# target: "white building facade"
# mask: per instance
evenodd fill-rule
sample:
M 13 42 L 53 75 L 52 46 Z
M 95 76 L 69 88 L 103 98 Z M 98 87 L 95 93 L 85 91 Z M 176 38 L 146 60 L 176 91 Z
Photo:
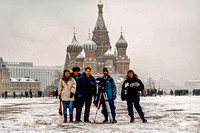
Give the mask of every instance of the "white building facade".
M 40 82 L 40 87 L 41 91 L 44 91 L 47 87 L 52 85 L 58 77 L 62 74 L 63 68 L 62 66 L 34 66 L 33 63 L 29 62 L 5 62 L 6 67 L 9 68 L 10 76 L 10 77 L 15 78 L 30 78 L 36 81 Z M 55 89 L 57 88 L 52 88 L 52 90 Z

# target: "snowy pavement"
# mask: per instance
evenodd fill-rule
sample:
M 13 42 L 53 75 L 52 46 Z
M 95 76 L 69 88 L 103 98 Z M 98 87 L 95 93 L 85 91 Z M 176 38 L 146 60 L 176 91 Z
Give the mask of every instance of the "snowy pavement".
M 200 96 L 191 96 L 193 97 L 185 96 L 164 96 L 162 97 L 141 97 L 141 105 L 145 114 L 148 123 L 143 123 L 134 109 L 135 115 L 135 123 L 129 123 L 130 119 L 128 115 L 127 109 L 126 102 L 122 101 L 119 99 L 116 100 L 116 110 L 117 116 L 116 116 L 118 123 L 116 124 L 102 124 L 80 123 L 63 123 L 63 116 L 58 115 L 59 100 L 51 97 L 39 98 L 32 98 L 15 99 L 11 98 L 7 99 L 0 99 L 0 133 L 15 132 L 23 133 L 24 132 L 28 132 L 32 133 L 37 132 L 45 133 L 70 132 L 93 132 L 91 133 L 98 132 L 109 133 L 113 132 L 126 133 L 134 133 L 141 132 L 150 133 L 148 132 L 156 133 L 169 133 L 176 132 L 187 133 L 189 132 L 200 133 Z M 90 120 L 92 121 L 96 112 L 96 108 L 92 105 L 90 116 Z M 98 113 L 97 119 L 100 123 L 104 119 L 100 110 Z

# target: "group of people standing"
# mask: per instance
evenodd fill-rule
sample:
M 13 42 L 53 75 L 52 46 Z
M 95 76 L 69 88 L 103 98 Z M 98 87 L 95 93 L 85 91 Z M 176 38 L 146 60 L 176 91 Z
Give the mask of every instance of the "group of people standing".
M 62 79 L 60 79 L 58 86 L 58 93 L 59 97 L 62 101 L 64 118 L 64 123 L 68 122 L 67 121 L 67 108 L 69 108 L 69 118 L 70 122 L 73 122 L 73 111 L 75 107 L 76 109 L 76 118 L 75 122 L 82 122 L 81 118 L 82 110 L 82 109 L 85 104 L 84 118 L 84 122 L 90 122 L 89 118 L 92 101 L 93 97 L 95 100 L 98 95 L 98 91 L 96 85 L 96 80 L 91 74 L 91 68 L 89 67 L 85 68 L 85 73 L 84 71 L 81 75 L 79 67 L 75 67 L 74 66 L 72 74 L 68 68 L 64 70 Z M 136 74 L 131 70 L 130 69 L 127 73 L 127 77 L 124 82 L 122 86 L 121 99 L 127 101 L 128 111 L 130 118 L 130 123 L 134 123 L 133 104 L 140 116 L 143 122 L 147 122 L 148 121 L 144 118 L 144 114 L 141 107 L 139 103 L 140 100 L 138 91 L 140 91 L 144 89 L 144 85 L 143 84 Z M 114 80 L 109 74 L 109 72 L 107 68 L 103 68 L 103 77 L 99 78 L 105 83 L 104 91 L 107 96 L 107 101 L 109 105 L 112 117 L 112 123 L 117 123 L 116 117 L 115 106 L 115 100 L 117 96 L 117 92 L 116 87 Z M 104 119 L 103 123 L 108 123 L 108 111 L 104 101 L 103 103 L 102 101 L 102 111 L 101 111 L 103 114 L 105 119 Z
M 31 89 L 30 89 L 29 93 L 26 91 L 25 92 L 26 99 L 27 98 L 29 94 L 30 96 L 31 99 L 33 95 Z M 6 89 L 5 94 L 5 99 L 8 98 L 8 93 Z M 16 92 L 14 90 L 13 94 L 13 98 L 17 97 L 16 96 Z M 21 92 L 20 98 L 23 97 L 23 92 Z M 2 97 L 4 97 L 4 93 L 2 93 Z

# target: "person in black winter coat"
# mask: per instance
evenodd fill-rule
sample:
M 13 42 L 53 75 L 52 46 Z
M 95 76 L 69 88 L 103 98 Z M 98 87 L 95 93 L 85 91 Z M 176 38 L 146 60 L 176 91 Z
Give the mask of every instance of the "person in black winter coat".
M 73 71 L 70 75 L 76 80 L 76 84 L 78 79 L 82 74 L 80 72 L 80 68 L 79 67 L 75 67 L 71 70 Z M 75 94 L 75 100 L 73 104 L 73 108 L 77 108 L 78 106 L 78 100 L 77 102 L 78 98 L 77 91 Z
M 77 92 L 79 104 L 79 106 L 76 117 L 76 122 L 80 122 L 82 108 L 85 102 L 85 109 L 84 118 L 84 122 L 90 122 L 89 120 L 90 106 L 91 108 L 92 98 L 96 93 L 96 90 L 95 79 L 91 74 L 91 69 L 92 68 L 88 67 L 84 69 L 86 70 L 85 71 L 82 76 L 79 77 L 77 81 Z
M 76 67 L 72 68 L 72 70 L 73 71 L 70 75 L 76 80 L 76 84 L 78 79 L 82 74 L 80 72 L 80 68 L 79 67 Z M 75 99 L 73 104 L 73 108 L 76 108 L 76 116 L 78 116 L 78 110 L 80 106 L 81 101 L 79 101 L 77 91 L 75 94 Z
M 121 97 L 122 101 L 126 100 L 127 101 L 128 111 L 129 115 L 131 118 L 130 122 L 132 123 L 134 122 L 133 105 L 134 103 L 134 107 L 135 107 L 143 122 L 147 122 L 148 121 L 144 118 L 144 114 L 141 107 L 139 103 L 140 99 L 138 91 L 140 91 L 144 89 L 144 85 L 143 84 L 136 74 L 131 70 L 129 70 L 127 74 L 127 80 L 126 78 L 122 86 Z
M 13 93 L 13 98 L 17 97 L 16 96 L 15 90 Z
M 30 88 L 29 95 L 30 93 L 30 98 L 32 98 L 32 92 Z
M 5 92 L 5 98 L 7 98 L 7 89 Z
M 26 99 L 28 97 L 28 93 L 29 92 L 25 91 Z

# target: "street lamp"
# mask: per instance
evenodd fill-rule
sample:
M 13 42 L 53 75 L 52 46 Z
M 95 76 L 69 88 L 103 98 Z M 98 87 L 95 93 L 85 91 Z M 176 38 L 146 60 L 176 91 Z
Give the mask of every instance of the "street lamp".
M 147 73 L 143 75 L 143 82 L 145 86 L 145 80 L 144 79 L 147 74 L 148 76 L 148 73 Z
M 160 80 L 164 78 L 162 76 L 159 81 L 159 91 L 160 89 Z

